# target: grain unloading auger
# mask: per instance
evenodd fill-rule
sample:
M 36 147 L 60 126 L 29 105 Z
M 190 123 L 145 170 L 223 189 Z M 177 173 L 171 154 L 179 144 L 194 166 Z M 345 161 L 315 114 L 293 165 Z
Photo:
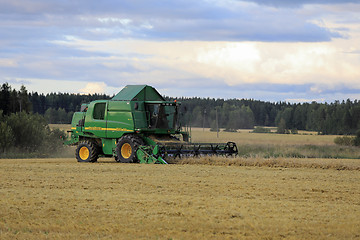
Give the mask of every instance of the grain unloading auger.
M 70 139 L 64 143 L 71 145 L 77 145 L 75 154 L 78 162 L 96 162 L 99 156 L 106 157 L 115 157 L 116 161 L 123 162 L 158 163 L 167 164 L 167 159 L 186 156 L 219 155 L 236 155 L 238 152 L 235 142 L 221 143 L 193 143 L 189 142 L 189 136 L 187 132 L 181 131 L 181 127 L 178 124 L 178 114 L 179 102 L 166 101 L 153 87 L 145 85 L 128 85 L 110 100 L 98 100 L 82 105 L 81 111 L 74 113 L 72 121 L 71 134 Z M 182 137 L 182 142 L 178 139 Z

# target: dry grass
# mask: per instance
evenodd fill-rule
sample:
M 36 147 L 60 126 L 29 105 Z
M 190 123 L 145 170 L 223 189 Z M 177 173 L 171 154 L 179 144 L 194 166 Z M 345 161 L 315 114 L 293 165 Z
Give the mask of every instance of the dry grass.
M 332 135 L 318 135 L 312 132 L 307 132 L 303 131 L 302 134 L 280 134 L 256 133 L 252 133 L 251 130 L 240 130 L 237 132 L 219 132 L 219 139 L 216 132 L 211 132 L 207 129 L 203 130 L 199 128 L 192 128 L 192 142 L 224 142 L 231 141 L 235 142 L 239 145 L 275 145 L 279 146 L 300 145 L 334 145 L 334 139 L 338 136 Z
M 177 165 L 157 165 L 123 164 L 115 163 L 114 159 L 100 159 L 99 163 L 89 164 L 76 163 L 75 158 L 42 159 L 0 159 L 0 239 L 360 239 L 360 159 L 295 158 L 275 157 L 263 158 L 256 153 L 255 156 L 231 158 L 211 157 L 177 160 Z M 305 155 L 313 152 L 305 146 L 313 146 L 328 151 L 335 147 L 333 141 L 336 136 L 322 136 L 305 133 L 299 135 L 255 134 L 243 129 L 237 133 L 220 132 L 220 137 L 216 139 L 216 133 L 193 128 L 193 142 L 222 142 L 233 141 L 246 150 L 249 146 L 253 146 L 252 153 L 258 148 L 278 149 L 291 153 L 296 150 Z M 51 128 L 69 129 L 69 125 L 52 125 Z M 349 151 L 344 148 L 338 148 L 342 151 Z
M 231 157 L 223 157 L 207 156 L 209 157 L 191 158 L 185 158 L 172 160 L 171 163 L 182 164 L 208 165 L 219 166 L 243 166 L 258 167 L 297 168 L 307 168 L 324 169 L 347 170 L 360 170 L 360 159 L 345 159 L 311 158 L 257 158 L 249 157 L 251 158 Z
M 66 131 L 71 130 L 71 124 L 49 124 L 49 127 L 52 129 L 58 129 L 62 130 L 66 132 Z
M 333 169 L 249 167 L 197 165 L 160 165 L 120 164 L 101 159 L 100 163 L 88 164 L 80 164 L 71 159 L 48 159 L 0 160 L 0 239 L 284 239 L 360 239 L 360 173 L 354 170 L 340 171 Z

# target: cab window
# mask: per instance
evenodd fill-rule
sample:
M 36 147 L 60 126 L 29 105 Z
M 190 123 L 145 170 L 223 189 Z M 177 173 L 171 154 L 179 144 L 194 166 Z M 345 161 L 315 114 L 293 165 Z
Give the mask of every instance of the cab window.
M 105 114 L 106 103 L 96 103 L 94 107 L 93 116 L 94 119 L 100 120 L 104 120 Z

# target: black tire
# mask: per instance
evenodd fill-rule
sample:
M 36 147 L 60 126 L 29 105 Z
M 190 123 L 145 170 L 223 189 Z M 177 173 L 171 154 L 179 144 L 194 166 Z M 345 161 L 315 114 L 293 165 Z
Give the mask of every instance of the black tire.
M 139 146 L 144 144 L 143 140 L 139 137 L 135 135 L 123 135 L 118 141 L 116 148 L 116 152 L 117 156 L 116 155 L 115 160 L 118 162 L 127 163 L 134 162 L 138 162 L 138 160 L 136 154 L 137 151 Z
M 98 149 L 96 145 L 92 142 L 86 140 L 79 143 L 76 149 L 75 155 L 78 162 L 96 162 L 98 158 Z

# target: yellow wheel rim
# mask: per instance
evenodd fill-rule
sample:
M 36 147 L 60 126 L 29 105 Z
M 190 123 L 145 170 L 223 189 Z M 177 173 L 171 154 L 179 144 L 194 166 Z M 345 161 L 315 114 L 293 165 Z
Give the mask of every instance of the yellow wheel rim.
M 81 147 L 79 151 L 79 155 L 82 160 L 86 160 L 88 158 L 90 153 L 88 148 L 84 146 L 82 147 Z
M 124 143 L 121 148 L 121 153 L 122 157 L 127 159 L 128 158 L 130 157 L 132 153 L 132 149 L 130 144 L 128 143 Z

